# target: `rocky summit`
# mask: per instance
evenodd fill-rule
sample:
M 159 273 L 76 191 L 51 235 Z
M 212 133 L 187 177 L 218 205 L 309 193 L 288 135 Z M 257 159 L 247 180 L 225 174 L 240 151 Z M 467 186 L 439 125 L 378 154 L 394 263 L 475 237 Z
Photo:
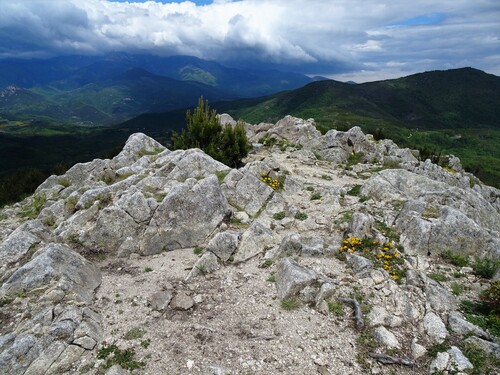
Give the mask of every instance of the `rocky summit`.
M 254 146 L 243 167 L 233 170 L 197 149 L 171 151 L 142 133 L 132 134 L 121 152 L 112 159 L 76 164 L 63 175 L 49 177 L 30 198 L 0 210 L 0 374 L 114 374 L 437 374 L 498 373 L 500 350 L 498 332 L 483 325 L 463 306 L 472 306 L 491 284 L 473 265 L 497 265 L 500 258 L 500 191 L 485 185 L 462 169 L 459 159 L 450 155 L 442 166 L 418 160 L 418 152 L 400 148 L 390 140 L 377 140 L 355 127 L 346 132 L 331 130 L 322 136 L 313 122 L 288 116 L 274 124 L 246 125 L 247 136 Z M 490 361 L 486 370 L 477 368 L 477 352 Z M 220 122 L 234 124 L 229 115 L 221 115 Z

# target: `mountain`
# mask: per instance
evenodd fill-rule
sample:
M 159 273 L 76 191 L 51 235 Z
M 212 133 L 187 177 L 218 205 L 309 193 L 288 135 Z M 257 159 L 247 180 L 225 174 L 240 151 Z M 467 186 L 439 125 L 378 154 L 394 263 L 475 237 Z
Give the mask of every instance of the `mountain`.
M 219 112 L 227 112 L 235 117 L 252 123 L 273 122 L 287 114 L 305 118 L 314 117 L 320 129 L 325 131 L 331 128 L 344 129 L 357 125 L 369 132 L 390 137 L 403 145 L 420 149 L 428 153 L 452 153 L 460 156 L 465 166 L 479 174 L 482 179 L 499 186 L 500 182 L 500 91 L 500 77 L 470 68 L 427 72 L 396 79 L 354 85 L 330 80 L 311 83 L 301 88 L 261 98 L 240 100 L 215 105 Z
M 76 164 L 63 174 L 49 177 L 27 199 L 0 209 L 0 367 L 5 374 L 347 374 L 357 375 L 374 374 L 424 375 L 442 372 L 492 375 L 500 373 L 498 303 L 500 295 L 500 191 L 479 182 L 475 176 L 464 171 L 458 158 L 449 158 L 444 167 L 417 159 L 411 149 L 398 147 L 391 139 L 376 141 L 356 127 L 321 135 L 313 121 L 286 116 L 271 127 L 267 124 L 245 126 L 248 137 L 253 143 L 263 137 L 267 142 L 256 147 L 242 168 L 232 169 L 197 149 L 171 151 L 143 133 L 133 133 L 115 157 Z
M 0 116 L 12 120 L 23 120 L 44 119 L 59 123 L 83 125 L 107 125 L 120 122 L 142 113 L 168 110 L 192 106 L 201 94 L 212 101 L 217 100 L 258 96 L 299 87 L 314 80 L 302 74 L 275 71 L 252 71 L 227 68 L 217 63 L 186 56 L 163 57 L 148 55 L 132 55 L 117 53 L 103 56 L 76 56 L 60 57 L 47 60 L 0 60 L 0 88 L 16 87 L 19 91 L 15 96 L 15 101 L 0 97 Z

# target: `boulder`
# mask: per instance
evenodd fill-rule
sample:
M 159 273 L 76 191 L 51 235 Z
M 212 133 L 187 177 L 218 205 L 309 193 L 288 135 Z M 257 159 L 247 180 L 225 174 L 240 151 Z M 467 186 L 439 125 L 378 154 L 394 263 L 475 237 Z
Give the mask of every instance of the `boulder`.
M 9 263 L 17 262 L 20 259 L 32 249 L 36 244 L 40 243 L 40 239 L 32 234 L 21 227 L 19 227 L 10 234 L 0 245 L 0 267 L 8 264 Z
M 48 287 L 57 283 L 58 288 L 64 290 L 67 294 L 71 292 L 85 302 L 90 303 L 92 299 L 94 291 L 101 283 L 101 275 L 98 268 L 80 255 L 74 252 L 66 245 L 52 243 L 47 245 L 34 255 L 33 259 L 15 271 L 0 289 L 0 295 L 13 295 L 19 292 L 28 292 L 36 288 Z
M 277 297 L 282 300 L 296 296 L 305 288 L 317 283 L 319 279 L 319 275 L 313 271 L 301 266 L 296 262 L 289 258 L 283 258 L 278 263 L 275 277 L 276 281 Z
M 445 325 L 439 316 L 432 312 L 428 312 L 425 316 L 423 320 L 423 326 L 426 333 L 431 341 L 439 344 L 443 342 L 448 336 L 448 332 Z
M 130 135 L 121 152 L 112 159 L 113 168 L 118 169 L 128 165 L 131 165 L 147 153 L 169 152 L 165 147 L 155 140 L 142 133 L 135 133 Z
M 254 221 L 252 225 L 243 233 L 240 243 L 234 257 L 234 262 L 242 262 L 252 258 L 257 255 L 266 251 L 274 240 L 273 232 L 258 221 Z
M 239 233 L 234 231 L 224 231 L 216 234 L 210 241 L 207 246 L 206 250 L 216 255 L 221 261 L 225 262 L 229 260 L 229 259 L 237 249 L 239 242 Z
M 217 227 L 227 215 L 228 211 L 227 201 L 222 192 L 216 177 L 212 175 L 199 181 L 190 178 L 184 183 L 180 183 L 174 186 L 157 208 L 141 241 L 140 250 L 143 255 L 156 254 L 165 251 L 196 246 L 204 241 Z

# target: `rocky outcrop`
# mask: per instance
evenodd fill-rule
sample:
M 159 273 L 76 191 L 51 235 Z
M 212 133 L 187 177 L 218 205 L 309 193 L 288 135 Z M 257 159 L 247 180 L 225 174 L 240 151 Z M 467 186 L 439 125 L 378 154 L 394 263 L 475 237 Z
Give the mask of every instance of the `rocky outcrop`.
M 229 373 L 325 373 L 329 372 L 364 374 L 368 363 L 372 373 L 386 373 L 378 359 L 397 350 L 399 363 L 416 362 L 415 373 L 466 371 L 472 367 L 463 345 L 474 345 L 490 355 L 498 355 L 498 339 L 488 330 L 472 323 L 460 306 L 463 298 L 476 299 L 489 284 L 467 267 L 444 263 L 446 256 L 460 256 L 471 264 L 478 259 L 488 263 L 500 258 L 500 195 L 498 190 L 481 184 L 464 171 L 458 159 L 450 155 L 446 169 L 417 158 L 418 152 L 400 148 L 390 140 L 376 141 L 356 126 L 346 132 L 331 130 L 322 136 L 313 122 L 288 116 L 274 124 L 244 125 L 250 139 L 259 144 L 241 169 L 231 169 L 198 149 L 170 151 L 144 134 L 133 134 L 116 158 L 77 164 L 61 176 L 51 176 L 26 200 L 0 212 L 0 368 L 10 374 L 103 373 L 108 361 L 97 356 L 97 349 L 135 351 L 149 373 L 173 373 L 223 371 Z M 438 345 L 444 349 L 432 359 L 427 349 Z M 374 355 L 361 360 L 367 341 Z M 110 360 L 108 372 L 120 373 L 120 366 Z M 232 126 L 237 123 L 226 114 L 219 120 Z

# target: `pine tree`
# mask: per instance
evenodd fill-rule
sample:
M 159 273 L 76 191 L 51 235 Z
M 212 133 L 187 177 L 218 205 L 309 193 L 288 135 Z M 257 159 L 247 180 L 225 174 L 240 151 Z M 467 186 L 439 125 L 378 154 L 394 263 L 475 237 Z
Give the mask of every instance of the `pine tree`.
M 229 166 L 233 167 L 237 167 L 241 165 L 241 161 L 248 153 L 250 149 L 242 121 L 237 123 L 234 128 L 227 124 L 223 127 L 219 124 L 218 116 L 215 110 L 211 110 L 207 101 L 203 102 L 203 97 L 200 97 L 197 108 L 186 113 L 187 130 L 184 128 L 180 134 L 176 133 L 172 134 L 172 144 L 174 149 L 200 148 L 207 154 Z

